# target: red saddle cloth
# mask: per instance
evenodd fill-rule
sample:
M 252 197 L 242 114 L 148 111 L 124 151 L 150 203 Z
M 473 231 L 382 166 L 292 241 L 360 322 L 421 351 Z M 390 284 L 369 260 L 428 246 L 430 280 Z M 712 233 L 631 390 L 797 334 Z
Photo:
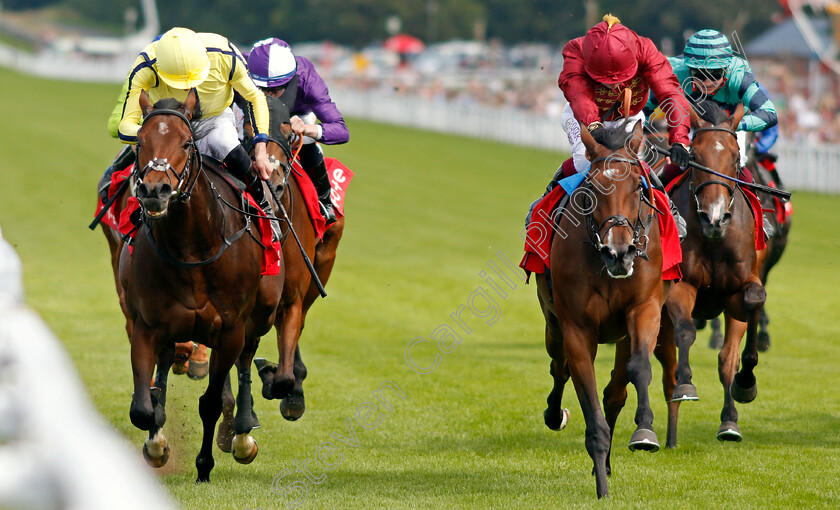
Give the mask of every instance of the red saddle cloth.
M 766 243 L 763 226 L 763 208 L 757 196 L 751 191 L 743 187 L 740 187 L 744 194 L 752 209 L 756 227 L 754 232 L 755 242 L 755 247 L 757 251 L 765 249 Z M 667 194 L 671 194 L 677 186 L 688 178 L 689 172 L 685 172 L 665 186 Z M 754 182 L 752 175 L 747 169 L 743 169 L 739 177 L 748 182 Z
M 279 274 L 282 261 L 282 244 L 278 241 L 273 241 L 272 229 L 269 220 L 256 217 L 253 221 L 258 224 L 261 242 L 266 248 L 263 253 L 261 264 L 261 275 L 274 275 Z M 120 200 L 116 201 L 103 217 L 102 222 L 119 231 L 123 236 L 128 235 L 133 239 L 136 235 L 135 225 L 131 217 L 139 208 L 139 200 L 134 196 L 128 198 L 125 208 L 120 207 Z M 123 170 L 113 173 L 108 195 L 111 196 L 118 191 L 122 182 L 129 178 L 134 166 L 133 164 Z M 245 192 L 247 199 L 252 206 L 261 211 L 251 195 Z M 94 215 L 98 215 L 104 206 L 100 198 Z M 130 254 L 133 247 L 129 246 Z
M 317 237 L 321 239 L 328 228 L 320 207 L 316 190 L 311 180 L 302 168 L 298 160 L 294 160 L 292 172 L 300 189 L 310 217 L 313 223 Z M 354 173 L 335 158 L 325 158 L 325 162 L 332 189 L 331 198 L 337 218 L 344 216 L 343 204 L 347 189 Z
M 554 226 L 553 214 L 565 193 L 564 189 L 558 185 L 535 206 L 527 230 L 525 246 L 525 254 L 520 264 L 521 268 L 534 273 L 543 273 L 549 265 L 551 243 L 555 231 Z M 657 209 L 666 213 L 656 215 L 659 224 L 662 252 L 662 280 L 678 280 L 682 278 L 679 266 L 682 260 L 682 253 L 675 220 L 671 214 L 667 196 L 662 192 L 652 189 L 654 202 Z

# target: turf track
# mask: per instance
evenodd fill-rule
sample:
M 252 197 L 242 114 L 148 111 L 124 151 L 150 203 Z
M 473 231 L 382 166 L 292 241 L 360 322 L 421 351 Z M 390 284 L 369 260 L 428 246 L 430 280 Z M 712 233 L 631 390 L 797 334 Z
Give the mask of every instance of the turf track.
M 195 485 L 194 461 L 201 433 L 196 401 L 205 384 L 173 376 L 165 431 L 173 446 L 173 456 L 160 478 L 185 508 L 284 508 L 299 498 L 303 508 L 585 508 L 606 505 L 612 508 L 838 507 L 840 470 L 840 297 L 840 197 L 795 193 L 796 216 L 789 249 L 767 287 L 774 347 L 759 359 L 757 401 L 739 407 L 744 443 L 722 444 L 715 440 L 722 397 L 716 370 L 716 353 L 707 349 L 702 333 L 692 354 L 700 402 L 683 405 L 677 450 L 631 454 L 625 445 L 632 431 L 633 391 L 619 422 L 614 442 L 610 501 L 598 504 L 585 448 L 582 415 L 570 385 L 565 397 L 573 417 L 565 432 L 549 432 L 541 419 L 551 381 L 534 287 L 519 284 L 480 317 L 464 310 L 460 317 L 471 333 L 465 334 L 450 316 L 471 302 L 479 313 L 483 302 L 475 296 L 499 251 L 516 264 L 521 256 L 522 215 L 561 160 L 559 154 L 350 120 L 351 144 L 327 150 L 357 172 L 347 199 L 348 222 L 327 300 L 313 307 L 301 345 L 309 368 L 306 415 L 297 423 L 283 421 L 274 403 L 259 399 L 255 404 L 264 428 L 254 433 L 262 450 L 253 465 L 241 466 L 217 450 L 211 485 Z M 100 411 L 137 448 L 144 437 L 127 420 L 131 389 L 128 346 L 114 290 L 103 235 L 85 229 L 93 213 L 95 183 L 119 147 L 104 130 L 118 87 L 32 79 L 0 69 L 2 184 L 0 188 L 0 227 L 24 260 L 27 298 L 66 345 Z M 392 381 L 406 394 L 405 401 L 391 395 L 392 412 L 385 411 L 375 428 L 365 429 L 353 420 L 357 447 L 330 438 L 348 434 L 347 424 L 383 381 Z M 420 335 L 428 340 L 411 351 L 418 364 L 431 365 L 435 355 L 433 332 L 441 324 L 458 328 L 462 342 L 426 376 L 411 371 L 403 358 L 406 345 Z M 328 472 L 310 465 L 314 482 L 295 472 L 327 440 L 339 447 L 328 461 L 341 464 Z M 664 443 L 665 407 L 655 366 L 653 397 L 656 432 Z M 603 347 L 596 364 L 602 388 L 611 367 L 612 347 Z M 265 337 L 261 354 L 276 359 L 273 338 Z M 300 488 L 282 496 L 271 491 L 280 491 L 297 480 Z

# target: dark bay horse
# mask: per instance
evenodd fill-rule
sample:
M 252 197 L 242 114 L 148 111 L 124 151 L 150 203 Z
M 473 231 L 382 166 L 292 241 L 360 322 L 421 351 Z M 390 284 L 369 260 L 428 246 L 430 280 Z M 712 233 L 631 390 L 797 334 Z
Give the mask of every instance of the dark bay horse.
M 280 363 L 276 364 L 260 359 L 256 360 L 263 386 L 262 395 L 268 399 L 281 399 L 280 410 L 285 419 L 295 421 L 305 413 L 305 401 L 302 383 L 308 374 L 298 344 L 308 311 L 320 294 L 287 223 L 281 224 L 283 232 L 282 242 L 285 268 L 285 277 L 282 294 L 275 320 Z M 290 173 L 296 172 L 289 163 L 293 157 L 291 145 L 292 134 L 288 106 L 276 98 L 267 96 L 271 117 L 267 153 L 274 168 L 271 180 L 304 250 L 311 261 L 322 284 L 326 285 L 335 262 L 336 251 L 344 230 L 345 220 L 343 215 L 325 232 L 322 240 L 317 237 L 297 181 Z M 224 451 L 230 450 L 231 422 L 234 398 L 230 387 L 226 385 L 224 399 L 224 426 L 220 423 L 217 444 Z M 277 207 L 278 216 L 282 216 Z
M 673 400 L 698 400 L 697 393 L 691 381 L 689 350 L 695 339 L 697 330 L 692 318 L 699 320 L 712 319 L 723 311 L 726 323 L 726 336 L 719 357 L 719 376 L 724 389 L 724 401 L 718 439 L 741 441 L 734 401 L 744 403 L 753 401 L 757 393 L 756 380 L 753 372 L 758 360 L 756 329 L 766 294 L 759 274 L 766 250 L 757 251 L 755 247 L 755 221 L 751 207 L 739 186 L 708 173 L 692 168 L 689 174 L 672 192 L 672 197 L 687 223 L 688 235 L 683 242 L 682 280 L 673 286 L 668 296 L 662 322 L 661 342 L 668 342 L 672 334 L 679 351 L 679 360 L 676 374 L 678 385 L 673 396 Z M 693 108 L 690 113 L 694 136 L 692 148 L 697 163 L 735 179 L 740 171 L 740 152 L 735 132 L 744 112 L 741 104 L 730 118 L 716 103 L 705 102 L 695 107 L 703 111 L 703 119 Z M 742 357 L 738 350 L 746 331 L 747 340 Z
M 282 398 L 280 409 L 285 419 L 293 421 L 299 419 L 305 411 L 305 404 L 302 383 L 306 376 L 306 368 L 301 358 L 298 341 L 304 327 L 307 312 L 319 295 L 319 291 L 298 247 L 288 229 L 288 225 L 284 225 L 283 243 L 285 258 L 286 277 L 275 326 L 278 332 L 278 348 L 280 359 L 272 378 L 270 373 L 264 378 L 263 396 L 267 398 Z M 272 175 L 272 184 L 282 191 L 280 198 L 306 254 L 313 263 L 316 273 L 322 284 L 326 285 L 334 265 L 337 248 L 343 234 L 345 219 L 343 215 L 324 233 L 323 240 L 317 237 L 297 181 L 291 174 L 294 170 L 288 166 L 286 173 L 277 171 Z M 273 134 L 267 146 L 269 157 L 276 161 L 284 156 L 285 151 Z
M 173 360 L 171 366 L 172 372 L 177 375 L 187 374 L 191 379 L 201 379 L 206 377 L 208 369 L 206 346 L 190 341 L 175 344 L 174 354 L 165 352 L 163 355 L 167 358 L 171 356 Z M 132 322 L 125 309 L 124 294 L 119 277 L 119 267 L 120 253 L 125 244 L 121 233 L 104 222 L 99 223 L 107 241 L 109 249 L 116 290 L 120 304 L 126 318 L 126 328 L 129 340 L 131 338 Z M 116 200 L 117 210 L 124 210 L 127 204 L 128 199 L 132 194 L 129 189 L 124 189 Z M 166 374 L 160 373 L 157 376 L 159 384 L 165 385 Z M 165 350 L 171 350 L 168 345 Z
M 131 357 L 134 385 L 130 414 L 132 424 L 150 434 L 143 447 L 144 456 L 155 466 L 163 465 L 168 457 L 168 444 L 161 430 L 165 420 L 165 388 L 148 388 L 156 359 L 161 370 L 161 353 L 176 342 L 196 340 L 212 349 L 207 390 L 199 400 L 199 411 L 203 425 L 203 440 L 196 461 L 199 481 L 208 481 L 214 462 L 212 455 L 213 431 L 222 409 L 222 390 L 231 367 L 236 363 L 241 380 L 248 380 L 251 363 L 259 337 L 267 332 L 273 323 L 283 284 L 283 269 L 275 276 L 261 276 L 262 246 L 257 242 L 249 220 L 227 205 L 239 203 L 239 195 L 221 174 L 211 170 L 196 150 L 191 123 L 198 96 L 192 90 L 183 103 L 169 99 L 161 100 L 153 108 L 145 92 L 140 95 L 140 105 L 146 119 L 138 134 L 138 154 L 135 169 L 136 193 L 143 211 L 143 225 L 134 242 L 133 253 L 122 249 L 119 264 L 120 283 L 124 291 L 125 310 L 131 325 Z M 236 413 L 237 436 L 233 440 L 234 457 L 241 462 L 251 462 L 258 450 L 249 433 L 253 424 L 249 384 L 240 384 L 240 405 Z
M 636 387 L 638 398 L 635 419 L 637 427 L 629 443 L 630 450 L 658 451 L 659 446 L 653 427 L 653 416 L 647 391 L 652 378 L 650 356 L 655 350 L 666 286 L 662 279 L 662 253 L 656 213 L 642 184 L 645 178 L 636 155 L 643 139 L 641 124 L 637 124 L 628 137 L 625 124 L 608 131 L 608 146 L 597 144 L 585 128 L 580 130 L 592 166 L 585 182 L 571 197 L 570 204 L 577 203 L 580 207 L 566 209 L 559 221 L 558 234 L 553 237 L 550 255 L 550 284 L 545 273 L 537 275 L 538 297 L 546 322 L 546 347 L 551 358 L 550 371 L 555 381 L 544 415 L 546 425 L 553 430 L 561 430 L 566 424 L 570 413 L 562 407 L 562 395 L 567 379 L 572 378 L 586 423 L 586 448 L 593 461 L 598 498 L 608 495 L 611 443 L 617 417 L 627 398 L 626 384 L 631 383 Z M 599 401 L 593 365 L 599 343 L 616 343 L 615 363 L 610 382 L 604 390 L 604 412 Z M 675 352 L 672 344 L 661 346 L 661 361 L 671 367 L 675 367 Z M 669 444 L 672 424 L 676 425 L 676 404 L 669 404 Z M 674 388 L 673 371 L 665 370 L 666 393 Z
M 792 217 L 789 213 L 784 216 L 784 221 L 780 222 L 776 212 L 778 207 L 785 207 L 777 198 L 765 193 L 758 193 L 765 215 L 773 229 L 773 235 L 767 242 L 767 253 L 759 273 L 762 284 L 766 286 L 769 273 L 774 266 L 779 262 L 785 250 L 792 225 Z M 774 180 L 770 172 L 757 162 L 757 156 L 754 149 L 748 151 L 749 157 L 747 164 L 757 183 L 775 188 L 778 184 Z M 758 352 L 765 352 L 770 348 L 771 338 L 768 330 L 769 318 L 765 305 L 762 309 L 758 329 Z M 711 321 L 712 332 L 709 343 L 710 348 L 720 349 L 723 345 L 723 337 L 720 320 L 716 318 Z M 748 140 L 752 137 L 748 136 Z

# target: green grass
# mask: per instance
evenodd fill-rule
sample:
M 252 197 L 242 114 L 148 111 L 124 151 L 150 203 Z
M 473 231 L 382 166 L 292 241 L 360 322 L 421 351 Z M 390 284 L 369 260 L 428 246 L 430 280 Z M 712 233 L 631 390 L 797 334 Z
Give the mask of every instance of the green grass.
M 518 264 L 524 212 L 561 161 L 559 154 L 350 120 L 351 143 L 326 150 L 356 172 L 347 200 L 348 222 L 326 299 L 312 308 L 301 345 L 309 370 L 306 415 L 296 423 L 284 422 L 274 402 L 258 399 L 255 406 L 264 427 L 254 433 L 262 451 L 252 465 L 242 466 L 217 450 L 211 484 L 196 485 L 194 461 L 201 435 L 196 401 L 205 385 L 180 377 L 171 377 L 166 432 L 174 452 L 159 478 L 184 508 L 286 508 L 300 492 L 280 496 L 271 491 L 274 477 L 289 470 L 277 488 L 305 479 L 294 464 L 314 457 L 317 446 L 330 440 L 340 448 L 328 461 L 342 463 L 330 472 L 308 464 L 321 484 L 310 482 L 301 508 L 583 508 L 607 506 L 617 508 L 823 508 L 840 506 L 840 386 L 839 299 L 840 197 L 796 193 L 796 217 L 788 250 L 768 287 L 773 345 L 757 367 L 759 394 L 754 404 L 738 406 L 744 442 L 724 445 L 715 439 L 722 400 L 715 353 L 705 347 L 707 332 L 702 332 L 691 355 L 700 402 L 682 405 L 678 449 L 650 454 L 632 453 L 625 447 L 633 430 L 634 391 L 619 419 L 614 443 L 609 501 L 596 502 L 590 460 L 584 448 L 584 423 L 571 386 L 565 396 L 573 417 L 564 432 L 550 432 L 541 421 L 551 382 L 534 286 L 519 285 L 495 301 L 500 315 L 493 325 L 465 310 L 461 317 L 472 332 L 467 336 L 450 318 L 479 286 L 490 289 L 481 274 L 499 251 Z M 143 436 L 128 420 L 131 385 L 129 350 L 115 293 L 103 235 L 85 229 L 92 216 L 97 180 L 119 147 L 104 130 L 116 86 L 52 82 L 0 71 L 4 181 L 0 188 L 0 227 L 24 260 L 26 298 L 64 342 L 101 413 L 139 449 Z M 355 423 L 357 448 L 331 439 L 331 434 L 348 435 L 345 423 L 385 380 L 398 384 L 407 399 L 389 398 L 395 408 L 372 430 Z M 403 357 L 406 345 L 420 335 L 428 341 L 415 346 L 413 360 L 429 365 L 434 358 L 433 331 L 445 323 L 460 331 L 462 342 L 427 376 L 410 371 Z M 656 365 L 652 389 L 656 432 L 664 443 L 666 410 Z M 613 348 L 605 345 L 595 365 L 601 388 L 608 378 Z M 264 338 L 261 354 L 276 359 L 273 338 Z

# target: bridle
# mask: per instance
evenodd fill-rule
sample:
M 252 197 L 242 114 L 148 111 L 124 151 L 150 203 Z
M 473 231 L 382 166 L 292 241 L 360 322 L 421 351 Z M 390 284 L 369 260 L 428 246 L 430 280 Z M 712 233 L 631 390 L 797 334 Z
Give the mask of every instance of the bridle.
M 194 133 L 190 120 L 181 112 L 171 109 L 160 109 L 151 111 L 144 119 L 144 125 L 151 117 L 159 115 L 170 115 L 178 117 L 186 124 L 190 132 L 190 137 L 188 141 L 188 156 L 184 167 L 180 173 L 173 168 L 166 158 L 151 158 L 144 167 L 135 170 L 135 178 L 138 186 L 150 171 L 164 172 L 173 176 L 179 182 L 172 192 L 172 198 L 184 202 L 188 200 L 197 181 L 198 174 L 202 170 L 201 156 L 196 147 L 194 140 Z M 187 185 L 194 162 L 199 169 L 196 177 Z M 138 162 L 140 152 L 142 148 L 139 140 L 137 146 Z M 181 189 L 186 185 L 187 189 Z
M 735 189 L 741 189 L 736 182 L 734 187 L 723 180 L 717 179 L 711 179 L 695 186 L 694 179 L 694 168 L 692 167 L 689 183 L 689 189 L 693 198 L 696 208 L 698 214 L 702 212 L 698 197 L 701 190 L 705 187 L 711 185 L 720 185 L 726 188 L 730 196 L 730 200 L 726 210 L 730 211 L 733 205 L 736 196 Z M 735 138 L 737 144 L 737 134 L 731 129 L 715 126 L 707 127 L 698 128 L 694 130 L 694 135 L 701 132 L 719 131 L 729 133 Z M 738 169 L 738 162 L 736 159 L 736 177 Z
M 625 215 L 611 215 L 598 224 L 594 221 L 594 206 L 586 216 L 587 231 L 589 238 L 589 242 L 599 253 L 605 246 L 602 241 L 602 231 L 605 238 L 613 227 L 625 227 L 633 233 L 633 240 L 631 244 L 635 249 L 634 256 L 649 260 L 646 252 L 649 239 L 649 233 L 653 219 L 654 210 L 659 212 L 654 205 L 644 193 L 640 193 L 639 203 L 636 218 L 632 223 Z M 590 167 L 596 163 L 603 161 L 625 163 L 641 167 L 641 162 L 637 159 L 630 159 L 612 155 L 605 157 L 600 157 L 590 161 Z M 642 215 L 642 202 L 649 206 L 648 214 L 643 220 Z M 589 190 L 594 187 L 590 175 L 587 173 L 586 180 Z M 640 181 L 639 190 L 643 187 Z M 644 172 L 641 179 L 645 180 Z

